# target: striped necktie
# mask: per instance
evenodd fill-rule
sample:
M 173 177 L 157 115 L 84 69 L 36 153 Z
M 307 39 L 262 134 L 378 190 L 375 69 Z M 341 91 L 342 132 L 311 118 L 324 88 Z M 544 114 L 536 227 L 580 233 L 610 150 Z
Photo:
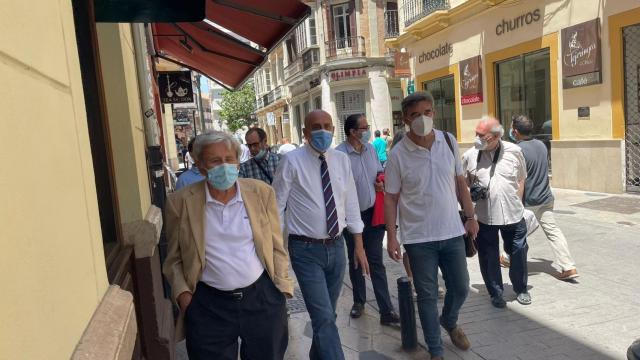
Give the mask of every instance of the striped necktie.
M 329 173 L 328 168 L 324 154 L 320 154 L 319 159 L 321 160 L 321 164 L 320 168 L 323 190 L 326 212 L 327 231 L 330 238 L 335 238 L 338 234 L 338 219 L 337 215 L 335 202 Z

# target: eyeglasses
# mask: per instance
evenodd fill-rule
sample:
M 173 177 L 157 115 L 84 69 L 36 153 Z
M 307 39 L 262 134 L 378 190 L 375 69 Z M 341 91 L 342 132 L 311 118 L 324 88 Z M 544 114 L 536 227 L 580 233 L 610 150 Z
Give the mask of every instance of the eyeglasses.
M 360 127 L 356 129 L 360 130 L 370 130 L 371 126 L 368 125 L 367 127 Z

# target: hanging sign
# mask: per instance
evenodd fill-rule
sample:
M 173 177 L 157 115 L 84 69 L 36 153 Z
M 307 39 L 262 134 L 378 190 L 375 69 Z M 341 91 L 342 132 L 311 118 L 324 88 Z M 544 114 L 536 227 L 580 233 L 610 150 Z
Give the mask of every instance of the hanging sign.
M 267 125 L 270 126 L 275 126 L 276 124 L 275 115 L 273 112 L 269 112 L 266 114 L 267 120 Z
M 396 52 L 394 55 L 394 77 L 411 77 L 410 62 L 410 54 L 406 52 Z
M 562 46 L 563 80 L 563 88 L 566 89 L 602 83 L 601 72 L 601 54 L 600 21 L 598 18 L 566 28 L 561 30 Z
M 461 105 L 468 105 L 483 102 L 482 66 L 482 60 L 480 55 L 460 62 L 459 67 L 460 67 Z
M 191 80 L 191 71 L 170 71 L 168 72 L 158 72 L 158 79 L 159 93 L 162 103 L 170 104 L 171 103 L 190 103 L 194 102 L 193 92 L 193 88 Z

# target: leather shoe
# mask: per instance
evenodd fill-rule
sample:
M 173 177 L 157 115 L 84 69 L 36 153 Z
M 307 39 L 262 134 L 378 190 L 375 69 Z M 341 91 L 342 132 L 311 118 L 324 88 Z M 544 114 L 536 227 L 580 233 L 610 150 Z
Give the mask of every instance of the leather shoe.
M 363 312 L 364 312 L 364 304 L 354 303 L 350 312 L 350 317 L 353 318 L 357 318 L 361 317 Z
M 577 278 L 579 276 L 576 269 L 574 267 L 574 269 L 563 271 L 557 275 L 557 279 L 565 281 Z
M 380 320 L 380 324 L 383 325 L 387 326 L 392 325 L 398 325 L 400 324 L 400 320 L 399 315 L 394 312 L 390 312 L 390 313 L 383 315 L 381 315 Z
M 491 297 L 491 303 L 494 307 L 499 308 L 504 308 L 506 307 L 506 303 L 502 296 Z
M 468 339 L 462 329 L 458 326 L 457 325 L 454 329 L 448 332 L 451 340 L 454 345 L 458 348 L 465 351 L 469 350 L 470 346 L 470 343 Z

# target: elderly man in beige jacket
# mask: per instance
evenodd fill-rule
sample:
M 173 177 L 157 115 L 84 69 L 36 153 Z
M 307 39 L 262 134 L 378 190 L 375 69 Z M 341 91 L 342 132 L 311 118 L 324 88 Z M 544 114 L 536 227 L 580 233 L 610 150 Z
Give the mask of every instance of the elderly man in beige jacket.
M 239 143 L 227 134 L 215 131 L 199 135 L 194 144 L 194 154 L 201 172 L 207 178 L 169 196 L 166 207 L 166 225 L 169 247 L 163 270 L 172 288 L 173 296 L 180 309 L 176 332 L 179 339 L 186 335 L 187 350 L 190 359 L 237 359 L 239 338 L 242 342 L 240 351 L 242 359 L 283 359 L 288 341 L 287 314 L 285 297 L 292 297 L 293 284 L 288 274 L 289 258 L 284 246 L 274 191 L 271 187 L 257 180 L 237 178 L 241 149 Z

